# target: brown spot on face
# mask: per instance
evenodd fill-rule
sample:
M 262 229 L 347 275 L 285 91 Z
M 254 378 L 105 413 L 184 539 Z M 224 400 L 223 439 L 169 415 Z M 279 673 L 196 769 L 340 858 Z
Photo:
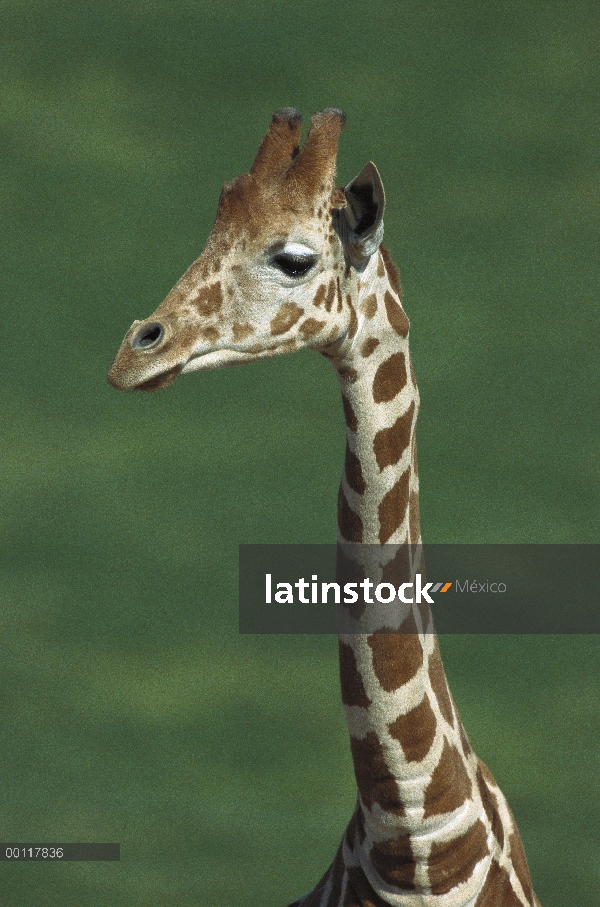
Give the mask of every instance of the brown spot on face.
M 477 820 L 475 824 L 459 837 L 447 842 L 433 843 L 428 862 L 428 871 L 432 895 L 442 895 L 447 893 L 470 878 L 477 864 L 488 852 L 485 827 L 481 820 Z M 493 904 L 504 907 L 506 901 L 499 899 Z
M 397 268 L 392 259 L 388 249 L 382 244 L 379 248 L 384 262 L 390 284 L 400 299 L 402 298 L 402 293 L 400 283 L 399 273 Z
M 339 377 L 343 380 L 349 383 L 355 383 L 359 375 L 355 369 L 348 366 L 340 366 L 337 370 Z
M 341 287 L 339 276 L 336 276 L 336 280 L 337 302 L 337 312 L 341 312 L 343 308 L 343 303 Z
M 476 902 L 475 907 L 509 907 L 523 907 L 522 903 L 515 893 L 510 881 L 509 875 L 505 869 L 499 866 L 497 862 L 493 861 L 489 870 L 485 885 Z
M 342 699 L 343 703 L 348 706 L 358 706 L 366 708 L 371 704 L 364 688 L 363 681 L 358 669 L 354 652 L 351 646 L 339 639 L 339 657 Z
M 405 635 L 396 633 L 388 634 L 377 633 L 368 637 L 368 644 L 372 651 L 373 670 L 382 688 L 388 693 L 398 689 L 412 679 L 423 665 L 423 650 L 418 635 L 410 634 Z
M 326 293 L 326 289 L 325 284 L 321 284 L 317 289 L 315 296 L 313 300 L 313 304 L 317 307 L 320 307 L 324 302 Z
M 366 489 L 366 484 L 363 476 L 361 464 L 356 454 L 351 451 L 347 442 L 346 446 L 345 463 L 345 473 L 348 484 L 358 495 L 363 495 Z
M 376 294 L 372 293 L 363 300 L 360 305 L 360 311 L 364 314 L 367 319 L 372 319 L 375 315 L 377 311 L 377 299 Z
M 331 279 L 328 286 L 326 295 L 325 300 L 325 308 L 327 312 L 330 312 L 333 306 L 334 298 L 335 300 L 336 286 L 335 281 Z
M 197 310 L 199 314 L 207 316 L 216 313 L 221 309 L 223 302 L 222 288 L 220 282 L 216 282 L 200 289 L 196 297 L 189 302 Z
M 350 738 L 351 748 L 357 785 L 363 802 L 368 809 L 372 809 L 373 803 L 377 803 L 385 810 L 397 816 L 403 816 L 405 812 L 397 784 L 386 761 L 384 751 L 375 733 L 370 730 L 363 739 Z
M 347 300 L 350 310 L 350 320 L 348 332 L 348 336 L 350 339 L 354 337 L 358 329 L 358 321 L 354 307 L 352 303 L 350 295 L 348 295 Z
M 404 715 L 399 716 L 394 722 L 388 725 L 388 729 L 391 736 L 398 740 L 408 761 L 420 761 L 427 755 L 435 739 L 436 727 L 436 719 L 427 695 L 425 695 L 421 703 Z
M 266 345 L 258 343 L 248 348 L 247 352 L 254 354 L 259 354 L 268 350 L 269 349 Z
M 436 639 L 434 651 L 429 659 L 429 676 L 433 692 L 435 696 L 441 712 L 446 721 L 452 726 L 454 722 L 451 699 L 445 674 L 442 663 L 438 642 Z
M 222 264 L 220 257 L 215 259 L 213 259 L 211 267 L 211 271 L 216 274 L 220 272 Z
M 480 764 L 477 769 L 477 784 L 484 809 L 491 825 L 492 831 L 498 842 L 501 849 L 503 849 L 504 843 L 504 831 L 494 795 L 490 790 L 485 780 Z
M 375 375 L 373 386 L 373 398 L 375 403 L 388 402 L 393 399 L 402 389 L 406 384 L 407 379 L 406 366 L 406 360 L 404 354 L 400 352 L 394 354 L 379 366 Z
M 281 335 L 292 328 L 304 313 L 304 309 L 292 302 L 284 302 L 281 306 L 276 316 L 270 321 L 271 333 L 274 336 Z
M 312 318 L 307 318 L 299 327 L 300 333 L 307 339 L 314 336 L 320 332 L 327 322 Z
M 407 411 L 397 419 L 393 426 L 379 431 L 375 436 L 373 443 L 374 452 L 380 471 L 389 466 L 397 463 L 409 444 L 414 415 L 414 400 Z
M 210 343 L 216 342 L 220 338 L 220 333 L 217 328 L 213 326 L 209 326 L 204 328 L 199 331 L 199 337 L 204 340 Z
M 409 835 L 402 834 L 390 841 L 374 843 L 370 853 L 371 861 L 375 869 L 384 881 L 390 885 L 395 886 L 403 891 L 411 891 L 415 889 L 415 874 L 416 864 L 411 847 Z
M 386 544 L 403 522 L 408 503 L 408 489 L 411 470 L 407 469 L 396 483 L 384 496 L 378 508 L 380 529 L 379 534 L 379 544 Z
M 385 267 L 382 256 L 380 251 L 378 254 L 377 272 L 377 276 L 381 278 L 385 276 Z
M 379 344 L 380 342 L 377 338 L 371 337 L 363 342 L 361 349 L 361 357 L 366 358 L 372 354 Z
M 362 521 L 359 515 L 352 510 L 341 487 L 338 494 L 338 525 L 340 533 L 346 541 L 356 543 L 362 543 L 363 533 Z
M 335 242 L 336 237 L 334 233 L 332 231 L 328 236 L 328 241 L 330 244 L 334 244 Z
M 424 809 L 424 818 L 434 815 L 452 812 L 460 807 L 471 794 L 471 783 L 460 753 L 456 748 L 445 739 L 441 756 L 425 792 Z
M 342 400 L 345 422 L 347 426 L 351 431 L 356 432 L 358 423 L 355 413 L 349 400 L 342 393 Z
M 516 830 L 510 835 L 511 857 L 513 867 L 522 887 L 529 904 L 533 904 L 534 895 L 528 866 L 523 846 L 518 832 Z
M 388 321 L 396 333 L 401 337 L 406 338 L 409 332 L 409 322 L 405 313 L 389 291 L 386 291 L 384 297 Z
M 255 332 L 255 328 L 249 323 L 239 323 L 235 322 L 232 329 L 234 342 L 239 342 L 245 339 L 253 333 Z

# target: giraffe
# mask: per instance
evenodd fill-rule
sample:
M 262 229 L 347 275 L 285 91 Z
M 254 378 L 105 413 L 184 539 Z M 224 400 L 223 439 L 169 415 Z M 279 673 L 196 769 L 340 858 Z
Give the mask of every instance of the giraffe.
M 415 431 L 420 399 L 408 349 L 409 323 L 403 307 L 398 272 L 382 241 L 385 194 L 377 168 L 370 162 L 345 188 L 335 186 L 337 147 L 346 116 L 334 107 L 314 114 L 305 142 L 300 149 L 301 115 L 288 107 L 275 113 L 249 172 L 223 185 L 215 223 L 204 249 L 149 319 L 132 323 L 107 376 L 114 389 L 154 391 L 167 386 L 181 373 L 240 364 L 307 348 L 320 352 L 332 363 L 340 383 L 346 430 L 346 454 L 338 501 L 338 541 L 359 550 L 364 546 L 401 550 L 421 542 Z M 340 678 L 358 791 L 356 808 L 332 864 L 313 891 L 289 907 L 538 907 L 520 837 L 506 800 L 488 770 L 473 752 L 447 685 L 436 635 L 424 629 L 431 616 L 414 608 L 412 632 L 340 634 L 339 641 Z

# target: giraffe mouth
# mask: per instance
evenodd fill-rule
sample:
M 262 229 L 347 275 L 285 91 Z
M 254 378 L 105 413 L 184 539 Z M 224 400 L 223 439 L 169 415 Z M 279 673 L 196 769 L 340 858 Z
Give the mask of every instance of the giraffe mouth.
M 206 370 L 243 364 L 255 360 L 257 356 L 249 353 L 225 348 L 194 355 L 185 363 L 180 372 L 184 374 L 199 370 Z
M 136 390 L 140 390 L 148 392 L 152 392 L 166 387 L 173 383 L 182 370 L 182 366 L 176 366 L 141 383 L 136 386 Z

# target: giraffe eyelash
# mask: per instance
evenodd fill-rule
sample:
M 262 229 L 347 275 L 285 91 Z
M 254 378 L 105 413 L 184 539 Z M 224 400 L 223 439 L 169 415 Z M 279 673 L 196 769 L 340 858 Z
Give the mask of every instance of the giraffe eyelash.
M 289 277 L 301 277 L 307 274 L 310 269 L 316 264 L 317 256 L 313 255 L 307 256 L 283 251 L 272 257 L 272 264 Z

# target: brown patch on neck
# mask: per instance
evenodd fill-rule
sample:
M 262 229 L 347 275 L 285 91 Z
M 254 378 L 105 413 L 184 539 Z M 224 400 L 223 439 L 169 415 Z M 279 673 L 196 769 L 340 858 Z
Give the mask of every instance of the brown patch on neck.
M 471 783 L 462 756 L 457 749 L 444 738 L 444 744 L 442 753 L 426 790 L 424 804 L 424 818 L 452 812 L 462 806 L 471 794 Z
M 418 634 L 378 633 L 369 636 L 367 641 L 372 653 L 373 670 L 382 688 L 387 692 L 392 692 L 400 688 L 414 677 L 423 664 L 423 650 Z
M 397 463 L 408 446 L 410 442 L 411 431 L 413 422 L 415 405 L 413 401 L 407 411 L 389 428 L 380 430 L 375 436 L 373 443 L 374 452 L 380 471 L 389 466 Z
M 402 524 L 405 516 L 408 504 L 408 492 L 410 476 L 410 469 L 408 468 L 396 483 L 385 495 L 379 505 L 378 511 L 380 528 L 379 533 L 379 544 L 386 544 Z
M 351 404 L 347 397 L 342 394 L 342 400 L 345 422 L 347 426 L 351 431 L 356 432 L 358 425 L 358 421 Z
M 341 536 L 348 542 L 357 543 L 362 543 L 363 535 L 363 528 L 362 521 L 359 515 L 351 509 L 341 486 L 340 487 L 338 497 L 338 525 Z
M 343 704 L 349 706 L 356 706 L 367 708 L 370 706 L 371 702 L 365 690 L 363 681 L 357 666 L 355 654 L 351 646 L 339 639 L 339 651 L 340 673 Z
M 346 446 L 345 463 L 345 474 L 349 487 L 353 489 L 357 494 L 362 495 L 365 493 L 366 485 L 363 475 L 360 461 L 356 454 L 351 451 L 347 442 Z
M 341 313 L 343 308 L 343 301 L 340 281 L 339 276 L 336 276 L 337 305 L 337 309 L 338 313 Z
M 348 338 L 352 339 L 355 335 L 358 329 L 358 321 L 354 307 L 352 301 L 350 294 L 347 294 L 347 302 L 349 306 L 350 310 L 350 322 L 348 332 Z
M 472 875 L 476 865 L 488 852 L 486 840 L 487 836 L 484 824 L 479 820 L 463 834 L 448 842 L 433 843 L 428 862 L 428 871 L 432 895 L 442 895 L 446 894 L 467 881 Z M 505 901 L 500 899 L 493 904 L 504 907 Z
M 495 799 L 493 794 L 487 784 L 482 769 L 482 763 L 478 763 L 476 779 L 483 807 L 491 825 L 492 832 L 498 842 L 500 849 L 504 848 L 504 830 Z
M 357 867 L 349 867 L 347 870 L 348 882 L 342 907 L 389 907 L 388 903 L 381 898 L 373 889 L 366 877 L 362 869 Z M 338 904 L 334 901 L 330 901 L 330 905 Z M 302 907 L 306 907 L 303 902 Z
M 404 311 L 394 298 L 390 292 L 386 290 L 384 299 L 388 320 L 394 331 L 402 338 L 407 338 L 409 331 L 409 321 Z
M 430 750 L 435 738 L 437 722 L 426 693 L 421 703 L 404 715 L 399 716 L 394 722 L 388 725 L 389 734 L 400 743 L 406 758 L 409 762 L 422 761 Z
M 372 319 L 375 315 L 377 311 L 377 298 L 374 292 L 367 296 L 360 304 L 359 309 L 364 314 L 367 319 Z
M 447 682 L 442 662 L 438 643 L 436 638 L 434 651 L 429 659 L 429 672 L 430 682 L 439 707 L 442 714 L 446 721 L 452 726 L 454 725 L 454 719 L 451 699 Z
M 379 366 L 376 372 L 373 384 L 373 398 L 375 403 L 388 402 L 392 400 L 404 387 L 407 381 L 406 360 L 405 356 L 401 351 L 392 355 Z
M 395 887 L 402 892 L 415 890 L 415 877 L 416 863 L 411 846 L 410 835 L 402 834 L 392 840 L 374 843 L 370 853 L 371 864 L 385 883 Z
M 379 248 L 387 273 L 390 284 L 400 299 L 402 299 L 402 292 L 400 282 L 400 278 L 398 270 L 391 257 L 389 250 L 382 244 L 381 244 Z
M 511 884 L 509 876 L 506 870 L 493 860 L 484 887 L 479 896 L 476 902 L 475 907 L 509 907 L 523 907 L 521 900 L 517 897 Z
M 382 809 L 396 816 L 403 816 L 405 811 L 397 783 L 393 777 L 385 758 L 385 753 L 374 731 L 369 731 L 363 739 L 350 738 L 356 781 L 363 802 L 368 809 L 372 809 L 374 803 L 378 803 Z
M 369 357 L 374 351 L 380 343 L 379 339 L 372 337 L 366 339 L 363 343 L 361 347 L 361 356 L 365 358 Z

